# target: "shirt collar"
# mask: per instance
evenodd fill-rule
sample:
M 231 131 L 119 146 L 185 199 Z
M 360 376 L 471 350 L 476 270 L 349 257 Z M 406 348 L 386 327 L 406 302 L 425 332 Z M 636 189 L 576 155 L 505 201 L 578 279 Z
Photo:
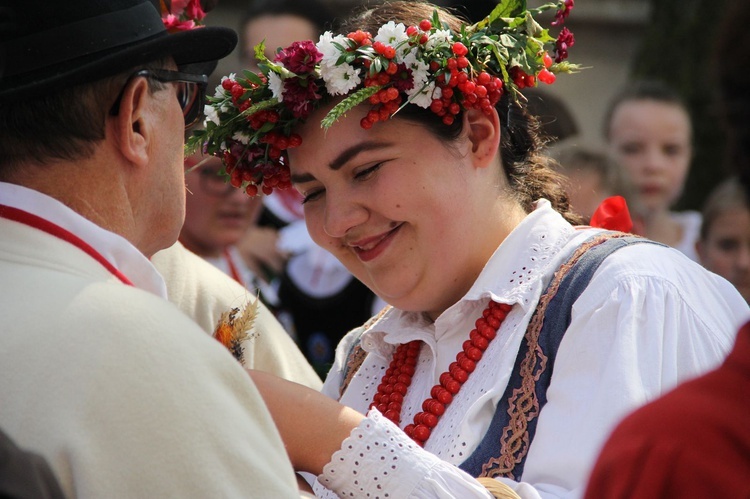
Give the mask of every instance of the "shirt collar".
M 536 305 L 537 294 L 541 293 L 544 283 L 542 278 L 550 272 L 550 266 L 559 264 L 558 253 L 568 243 L 575 232 L 575 228 L 553 209 L 549 201 L 541 199 L 536 202 L 535 209 L 523 219 L 497 248 L 470 289 L 462 299 L 444 312 L 436 321 L 449 320 L 457 314 L 476 309 L 478 301 L 484 302 L 490 298 L 498 302 L 512 304 L 518 303 L 525 308 Z M 378 318 L 370 323 L 363 334 L 363 340 L 367 339 L 365 348 L 369 351 L 377 350 L 386 354 L 397 344 L 416 339 L 424 339 L 435 327 L 422 314 L 390 308 Z
M 166 299 L 166 286 L 162 277 L 148 259 L 134 246 L 122 236 L 106 230 L 80 215 L 56 199 L 31 189 L 18 185 L 0 182 L 0 202 L 8 206 L 20 209 L 45 219 L 76 235 L 85 241 L 133 282 L 136 287 L 149 291 Z

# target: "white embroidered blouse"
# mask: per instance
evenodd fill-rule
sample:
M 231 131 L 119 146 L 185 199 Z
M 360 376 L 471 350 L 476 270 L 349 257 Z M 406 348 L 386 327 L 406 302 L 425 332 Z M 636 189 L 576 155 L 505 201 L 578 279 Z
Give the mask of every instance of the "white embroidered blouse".
M 339 497 L 440 498 L 491 497 L 481 485 L 457 467 L 472 453 L 487 430 L 497 404 L 506 388 L 524 333 L 540 297 L 555 270 L 584 241 L 599 229 L 571 227 L 544 199 L 500 245 L 468 293 L 432 323 L 419 314 L 389 309 L 362 334 L 361 347 L 369 353 L 342 396 L 338 393 L 353 336 L 351 332 L 338 346 L 336 360 L 322 391 L 369 416 L 348 437 L 313 485 L 319 497 Z M 730 350 L 738 327 L 750 317 L 750 308 L 729 282 L 705 270 L 675 249 L 649 244 L 633 244 L 607 257 L 573 307 L 571 323 L 559 348 L 547 396 L 527 458 L 521 482 L 500 478 L 524 498 L 578 497 L 583 494 L 589 472 L 601 444 L 615 424 L 629 411 L 660 395 L 682 381 L 715 368 Z M 442 373 L 452 363 L 489 299 L 514 305 L 496 337 L 435 428 L 422 450 L 376 410 L 367 411 L 396 345 L 416 339 L 424 341 L 413 378 L 403 404 L 400 427 L 410 423 Z

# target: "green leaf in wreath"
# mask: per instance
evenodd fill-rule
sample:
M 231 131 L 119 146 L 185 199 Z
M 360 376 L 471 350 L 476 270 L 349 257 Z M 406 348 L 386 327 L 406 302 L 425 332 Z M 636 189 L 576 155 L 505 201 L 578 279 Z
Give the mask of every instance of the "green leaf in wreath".
M 323 119 L 321 122 L 321 127 L 327 129 L 350 110 L 363 102 L 383 88 L 382 86 L 374 85 L 375 86 L 365 87 L 355 92 L 344 99 L 331 109 Z

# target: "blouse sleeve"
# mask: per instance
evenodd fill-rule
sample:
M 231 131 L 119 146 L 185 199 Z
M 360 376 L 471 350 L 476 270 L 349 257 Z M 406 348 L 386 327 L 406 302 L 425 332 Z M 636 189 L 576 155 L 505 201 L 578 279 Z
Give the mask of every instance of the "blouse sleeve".
M 435 499 L 474 498 L 493 498 L 486 489 L 469 475 L 418 446 L 393 423 L 373 409 L 343 443 L 341 449 L 333 454 L 331 461 L 326 465 L 315 486 L 317 497 L 351 497 Z M 332 495 L 327 491 L 334 491 L 338 496 Z
M 637 245 L 620 251 L 605 261 L 573 308 L 571 323 L 560 345 L 547 395 L 548 400 L 540 414 L 535 437 L 526 460 L 522 484 L 513 485 L 518 489 L 533 487 L 541 497 L 580 497 L 600 447 L 617 422 L 629 412 L 668 391 L 679 383 L 715 368 L 731 349 L 738 326 L 748 317 L 748 306 L 731 284 L 678 254 L 676 250 L 648 245 Z

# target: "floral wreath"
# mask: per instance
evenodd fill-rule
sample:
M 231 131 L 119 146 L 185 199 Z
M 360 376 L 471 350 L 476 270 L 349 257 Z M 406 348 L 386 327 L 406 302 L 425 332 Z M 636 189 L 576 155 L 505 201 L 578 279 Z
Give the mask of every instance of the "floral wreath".
M 203 26 L 203 20 L 206 14 L 201 4 L 200 0 L 160 0 L 160 4 L 163 24 L 170 33 L 191 30 Z
M 301 41 L 279 51 L 272 62 L 265 57 L 263 42 L 254 48 L 261 72 L 243 71 L 242 77 L 232 74 L 223 78 L 205 107 L 205 128 L 193 132 L 186 145 L 186 154 L 198 151 L 222 158 L 228 181 L 251 196 L 290 187 L 290 176 L 286 151 L 301 144 L 302 138 L 291 130 L 306 119 L 312 111 L 331 96 L 347 96 L 322 119 L 321 126 L 326 129 L 357 105 L 367 101 L 372 107 L 359 124 L 366 129 L 393 116 L 405 105 L 412 104 L 429 109 L 449 125 L 462 110 L 481 109 L 488 114 L 506 91 L 515 99 L 522 98 L 519 89 L 536 86 L 538 81 L 548 84 L 555 82 L 556 73 L 571 73 L 579 67 L 567 62 L 568 50 L 574 43 L 573 34 L 564 26 L 556 39 L 532 17 L 549 9 L 558 8 L 552 26 L 561 25 L 573 7 L 575 0 L 559 0 L 528 11 L 525 0 L 501 0 L 486 19 L 471 25 L 463 25 L 457 33 L 440 21 L 437 10 L 431 20 L 424 20 L 414 27 L 391 21 L 380 28 L 375 36 L 362 30 L 343 35 L 324 32 L 318 43 Z

